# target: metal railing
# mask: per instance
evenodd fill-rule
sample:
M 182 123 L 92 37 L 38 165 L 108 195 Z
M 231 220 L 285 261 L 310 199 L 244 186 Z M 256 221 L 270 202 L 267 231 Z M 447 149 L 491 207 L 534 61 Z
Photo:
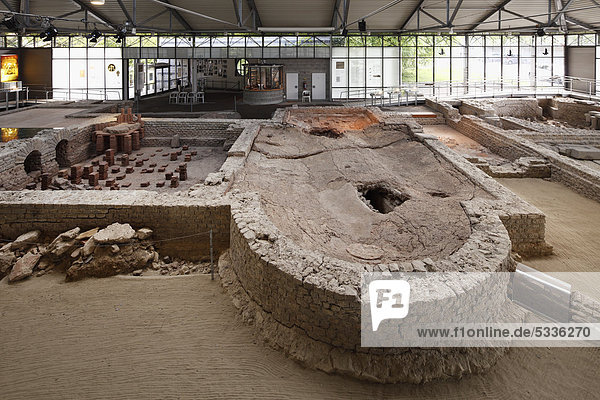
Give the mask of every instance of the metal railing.
M 367 89 L 358 89 L 342 91 L 336 100 L 351 103 L 359 103 L 375 105 L 406 105 L 422 101 L 426 98 L 433 98 L 437 100 L 446 100 L 462 98 L 506 97 L 529 96 L 570 95 L 587 98 L 591 100 L 598 100 L 596 92 L 599 82 L 590 79 L 567 76 L 555 76 L 532 81 L 521 81 L 514 79 L 467 81 L 420 82 L 407 84 L 396 87 L 387 87 L 379 90 Z
M 47 101 L 51 99 L 68 101 L 75 100 L 122 100 L 122 92 L 116 89 L 63 89 L 47 88 L 45 91 L 45 97 Z

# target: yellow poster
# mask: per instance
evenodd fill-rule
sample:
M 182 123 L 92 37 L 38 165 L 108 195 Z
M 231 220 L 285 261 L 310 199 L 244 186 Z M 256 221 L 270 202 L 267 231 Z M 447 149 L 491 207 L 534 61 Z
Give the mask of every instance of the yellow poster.
M 18 55 L 2 55 L 0 63 L 1 67 L 0 66 L 1 72 L 1 82 L 8 82 L 17 81 L 19 77 L 18 66 Z

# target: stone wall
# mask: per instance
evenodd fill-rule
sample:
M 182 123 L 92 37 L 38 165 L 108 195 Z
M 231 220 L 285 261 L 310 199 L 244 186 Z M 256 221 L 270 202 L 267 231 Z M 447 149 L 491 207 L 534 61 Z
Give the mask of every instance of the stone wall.
M 559 97 L 550 99 L 547 107 L 544 110 L 547 114 L 550 117 L 557 120 L 564 121 L 574 126 L 587 126 L 590 124 L 586 123 L 585 114 L 591 111 L 600 111 L 600 106 L 594 102 L 583 100 L 578 100 L 570 98 L 557 98 Z
M 34 177 L 26 173 L 24 166 L 25 159 L 34 151 L 41 153 L 42 172 L 54 174 L 60 169 L 56 159 L 56 145 L 63 140 L 68 140 L 67 153 L 67 158 L 70 163 L 79 163 L 94 155 L 91 139 L 95 124 L 114 120 L 114 115 L 96 118 L 68 128 L 60 129 L 44 129 L 32 138 L 15 140 L 7 143 L 0 151 L 0 186 L 7 190 L 20 190 L 28 183 L 34 181 Z
M 145 137 L 141 142 L 143 146 L 168 146 L 172 137 L 176 134 L 180 136 L 182 145 L 197 146 L 208 146 L 213 147 L 222 146 L 227 142 L 233 143 L 244 128 L 234 125 L 239 120 L 216 120 L 172 118 L 154 119 L 150 119 L 145 119 Z
M 190 260 L 206 260 L 210 258 L 208 230 L 213 229 L 214 259 L 229 247 L 230 207 L 218 199 L 192 199 L 178 196 L 141 191 L 108 192 L 104 193 L 93 191 L 53 191 L 51 192 L 8 192 L 0 193 L 0 238 L 12 240 L 27 231 L 40 230 L 47 239 L 51 240 L 59 234 L 75 227 L 79 227 L 83 230 L 106 226 L 115 222 L 128 223 L 137 229 L 147 227 L 153 229 L 157 247 L 162 254 Z
M 600 172 L 592 169 L 573 159 L 561 155 L 556 152 L 534 142 L 527 138 L 529 131 L 524 131 L 507 130 L 491 125 L 476 117 L 467 115 L 456 118 L 449 118 L 450 113 L 445 113 L 447 124 L 461 133 L 486 147 L 495 153 L 512 161 L 522 157 L 544 158 L 550 164 L 552 181 L 558 182 L 589 198 L 600 201 Z M 449 109 L 443 103 L 436 106 L 441 111 Z

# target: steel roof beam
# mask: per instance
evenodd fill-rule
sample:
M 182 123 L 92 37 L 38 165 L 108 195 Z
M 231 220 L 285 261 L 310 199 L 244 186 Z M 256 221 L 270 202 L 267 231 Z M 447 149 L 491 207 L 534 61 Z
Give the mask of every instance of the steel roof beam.
M 420 0 L 419 2 L 409 15 L 407 19 L 401 24 L 400 29 L 401 30 L 405 29 L 405 28 L 412 19 L 418 12 L 421 8 L 421 7 L 424 2 L 424 0 Z
M 494 9 L 486 14 L 469 27 L 468 27 L 467 31 L 471 31 L 474 30 L 480 25 L 496 13 L 502 9 L 512 1 L 510 0 L 504 0 Z

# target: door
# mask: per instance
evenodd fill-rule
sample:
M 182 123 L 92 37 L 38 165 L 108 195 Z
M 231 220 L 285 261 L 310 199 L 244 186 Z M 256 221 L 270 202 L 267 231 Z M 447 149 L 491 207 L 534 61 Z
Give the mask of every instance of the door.
M 326 73 L 312 73 L 312 100 L 326 100 Z
M 595 47 L 567 47 L 567 71 L 566 75 L 579 78 L 583 78 L 589 80 L 595 80 Z M 581 81 L 573 80 L 573 90 L 588 94 L 589 90 L 589 81 Z M 592 84 L 592 90 L 591 94 L 595 94 L 595 88 Z
M 298 100 L 298 73 L 286 73 L 286 96 L 287 100 Z

